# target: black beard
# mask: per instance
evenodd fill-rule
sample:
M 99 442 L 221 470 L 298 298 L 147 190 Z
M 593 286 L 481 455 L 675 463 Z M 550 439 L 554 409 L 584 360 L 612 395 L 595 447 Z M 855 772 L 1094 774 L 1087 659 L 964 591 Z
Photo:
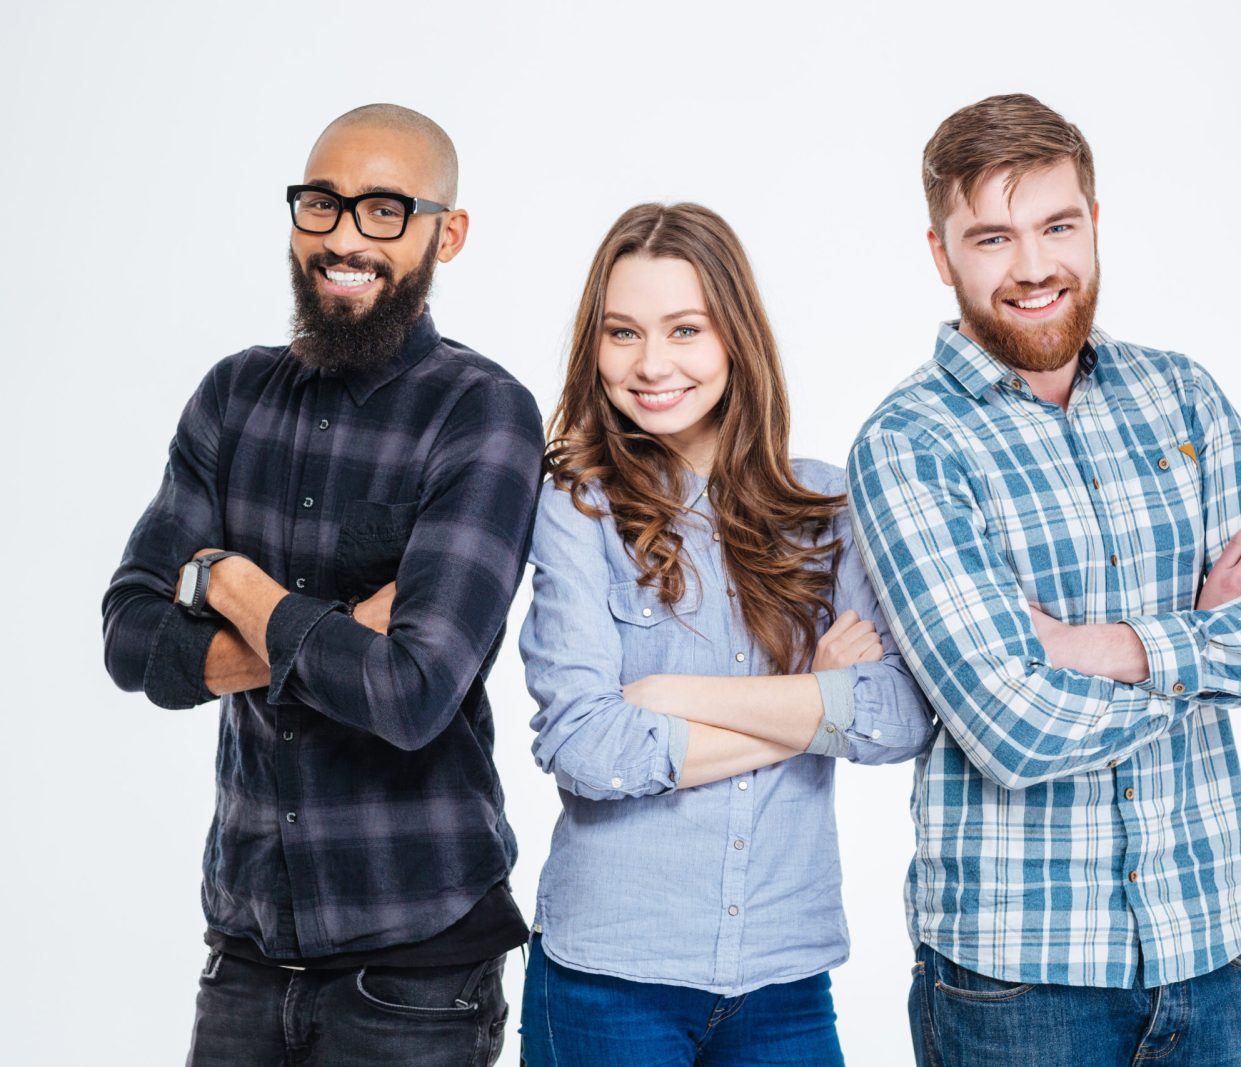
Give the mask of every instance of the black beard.
M 289 248 L 294 309 L 291 320 L 292 354 L 309 367 L 337 373 L 362 372 L 388 363 L 398 356 L 425 307 L 435 269 L 439 226 L 419 264 L 394 286 L 390 264 L 380 261 L 371 261 L 362 256 L 341 257 L 327 252 L 310 255 L 305 271 Z M 352 271 L 373 272 L 385 282 L 372 307 L 359 313 L 349 298 L 321 297 L 313 276 L 321 269 L 339 266 Z

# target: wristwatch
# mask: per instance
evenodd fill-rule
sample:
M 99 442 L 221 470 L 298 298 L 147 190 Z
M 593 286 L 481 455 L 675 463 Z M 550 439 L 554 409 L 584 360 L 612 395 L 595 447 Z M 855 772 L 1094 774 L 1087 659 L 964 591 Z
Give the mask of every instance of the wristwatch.
M 241 552 L 229 551 L 217 551 L 199 557 L 188 562 L 183 569 L 175 600 L 188 614 L 201 617 L 213 614 L 206 604 L 206 600 L 210 569 L 214 563 L 231 556 L 243 556 Z

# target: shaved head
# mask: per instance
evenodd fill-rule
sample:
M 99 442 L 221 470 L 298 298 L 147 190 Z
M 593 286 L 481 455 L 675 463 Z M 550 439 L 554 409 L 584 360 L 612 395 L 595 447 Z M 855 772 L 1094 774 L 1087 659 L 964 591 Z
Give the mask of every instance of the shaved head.
M 455 148 L 452 141 L 443 129 L 431 119 L 414 110 L 390 103 L 376 103 L 362 106 L 345 113 L 329 124 L 320 136 L 309 155 L 314 156 L 315 150 L 327 134 L 350 128 L 365 127 L 389 132 L 418 142 L 419 154 L 424 157 L 434 188 L 426 191 L 422 195 L 454 208 L 457 194 L 458 166 Z

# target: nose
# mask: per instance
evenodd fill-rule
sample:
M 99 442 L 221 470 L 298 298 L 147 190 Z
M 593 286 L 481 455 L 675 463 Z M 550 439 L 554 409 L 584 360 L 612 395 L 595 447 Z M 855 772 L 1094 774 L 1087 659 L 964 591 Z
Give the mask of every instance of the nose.
M 1039 238 L 1029 238 L 1018 242 L 1017 253 L 1013 265 L 1013 278 L 1017 282 L 1036 286 L 1054 277 L 1057 272 L 1057 259 Z
M 371 246 L 369 240 L 359 231 L 353 212 L 343 211 L 334 229 L 322 238 L 325 249 L 343 258 L 366 250 Z
M 664 346 L 659 339 L 649 337 L 643 341 L 635 369 L 637 376 L 646 382 L 656 382 L 669 376 L 675 369 L 669 358 Z

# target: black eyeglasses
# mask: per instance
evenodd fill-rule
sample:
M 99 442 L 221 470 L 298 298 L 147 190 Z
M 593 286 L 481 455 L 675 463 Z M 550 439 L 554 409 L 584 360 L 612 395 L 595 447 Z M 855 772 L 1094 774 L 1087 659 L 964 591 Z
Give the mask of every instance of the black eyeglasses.
M 334 231 L 343 211 L 350 211 L 360 233 L 367 238 L 378 240 L 395 240 L 403 236 L 410 216 L 417 214 L 433 214 L 451 210 L 446 205 L 393 192 L 347 197 L 318 186 L 294 185 L 287 188 L 287 197 L 294 227 L 304 233 L 325 234 Z

